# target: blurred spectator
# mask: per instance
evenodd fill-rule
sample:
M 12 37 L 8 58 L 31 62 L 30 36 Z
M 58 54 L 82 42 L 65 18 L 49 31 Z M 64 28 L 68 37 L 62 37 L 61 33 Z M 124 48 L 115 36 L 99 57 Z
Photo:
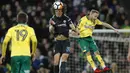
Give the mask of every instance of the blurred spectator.
M 124 22 L 124 23 L 121 27 L 121 29 L 130 29 L 130 24 L 128 19 L 127 18 Z M 124 33 L 125 37 L 129 37 L 130 35 L 129 33 Z
M 39 49 L 36 50 L 35 59 L 32 63 L 32 67 L 31 72 L 38 73 L 38 72 L 40 68 L 41 60 L 40 61 L 40 56 L 42 56 L 39 50 Z
M 126 19 L 124 22 L 124 24 L 120 27 L 123 29 L 130 29 L 130 25 L 129 20 Z
M 49 50 L 50 48 L 50 44 L 47 39 L 42 39 L 42 42 L 38 45 L 39 49 L 39 51 L 40 51 L 42 56 L 40 58 L 41 62 L 41 66 L 39 71 L 41 72 L 39 73 L 49 73 L 50 70 L 48 70 L 52 67 L 50 66 L 51 64 L 49 59 L 51 59 L 48 57 L 51 57 Z
M 79 6 L 81 2 L 81 0 L 73 0 L 73 7 Z
M 117 22 L 115 20 L 113 23 L 113 27 L 119 29 L 120 28 Z
M 115 16 L 113 10 L 110 8 L 109 7 L 108 14 L 106 16 L 106 20 L 104 20 L 112 25 L 112 23 L 114 19 Z

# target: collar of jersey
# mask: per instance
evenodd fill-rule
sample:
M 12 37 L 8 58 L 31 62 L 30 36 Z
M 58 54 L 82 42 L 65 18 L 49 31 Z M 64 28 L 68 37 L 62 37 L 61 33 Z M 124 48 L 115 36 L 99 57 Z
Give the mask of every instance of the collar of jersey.
M 87 20 L 90 20 L 92 23 L 93 21 L 89 19 L 87 15 L 86 16 Z M 95 20 L 94 21 L 95 23 Z
M 26 25 L 28 24 L 22 23 L 18 23 L 18 25 Z
M 88 15 L 86 15 L 87 20 L 91 20 L 88 18 Z
M 55 14 L 55 17 L 60 19 L 61 18 L 65 15 L 63 13 L 61 17 L 57 17 Z

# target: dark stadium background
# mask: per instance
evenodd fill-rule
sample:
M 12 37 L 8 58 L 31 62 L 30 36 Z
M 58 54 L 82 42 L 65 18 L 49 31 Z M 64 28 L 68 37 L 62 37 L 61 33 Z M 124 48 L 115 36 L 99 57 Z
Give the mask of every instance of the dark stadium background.
M 53 17 L 52 16 L 51 9 L 52 3 L 53 5 L 54 0 L 0 0 L 0 39 L 1 43 L 0 42 L 0 47 L 1 49 L 1 44 L 5 35 L 8 29 L 13 26 L 17 24 L 16 20 L 16 16 L 18 12 L 22 10 L 26 12 L 29 16 L 29 18 L 28 25 L 34 28 L 36 35 L 38 39 L 38 43 L 37 58 L 32 64 L 31 73 L 38 73 L 35 71 L 42 71 L 43 73 L 43 70 L 48 71 L 51 73 L 53 73 L 53 55 L 52 51 L 53 47 L 53 40 L 52 35 L 49 34 L 48 27 L 49 18 Z M 99 19 L 102 21 L 104 21 L 111 24 L 114 27 L 118 29 L 130 29 L 130 22 L 129 24 L 130 16 L 130 5 L 129 7 L 130 0 L 62 0 L 67 6 L 67 10 L 66 14 L 70 17 L 75 25 L 77 25 L 79 18 L 80 18 L 85 15 L 86 15 L 88 8 L 92 7 L 96 7 L 99 9 L 100 13 Z M 10 61 L 9 56 L 10 46 L 9 44 L 8 49 L 9 49 L 7 55 L 5 62 L 3 65 L 0 65 L 0 73 L 4 73 L 1 71 L 4 70 L 4 72 L 10 71 L 10 65 L 9 67 Z M 104 27 L 98 26 L 97 25 L 96 29 L 104 29 Z M 72 45 L 73 48 L 75 43 L 75 42 L 73 42 Z M 47 73 L 49 72 L 44 72 Z

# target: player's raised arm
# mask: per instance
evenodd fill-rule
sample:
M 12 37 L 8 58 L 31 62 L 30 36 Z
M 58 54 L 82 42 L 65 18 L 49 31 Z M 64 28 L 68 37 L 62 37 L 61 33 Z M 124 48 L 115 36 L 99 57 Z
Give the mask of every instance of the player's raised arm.
M 78 32 L 75 25 L 73 23 L 69 17 L 68 23 L 69 23 L 70 30 L 69 31 L 69 35 L 70 37 L 74 37 L 78 38 L 79 37 Z
M 54 33 L 54 26 L 52 26 L 56 24 L 55 23 L 52 19 L 50 19 L 49 24 L 49 31 L 50 33 Z
M 108 28 L 112 29 L 116 32 L 118 32 L 118 30 L 113 27 L 109 24 L 104 22 L 102 22 L 102 25 Z
M 74 25 L 75 24 L 70 24 L 70 26 L 71 30 L 76 31 L 76 29 Z
M 75 35 L 76 33 L 76 29 L 73 23 L 72 23 L 69 25 L 71 29 L 69 31 L 69 36 L 72 37 L 77 35 Z

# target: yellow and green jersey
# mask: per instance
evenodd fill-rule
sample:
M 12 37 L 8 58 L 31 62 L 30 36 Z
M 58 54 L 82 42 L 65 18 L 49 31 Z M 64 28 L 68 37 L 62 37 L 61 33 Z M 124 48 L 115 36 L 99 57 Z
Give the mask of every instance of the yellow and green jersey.
M 96 25 L 102 25 L 102 22 L 101 21 L 97 19 L 93 21 L 90 20 L 86 17 L 88 16 L 85 16 L 81 18 L 79 23 L 77 27 L 80 33 L 81 34 L 79 34 L 81 38 L 85 37 L 92 36 L 93 31 Z
M 6 35 L 7 38 L 8 36 L 11 40 L 11 57 L 14 56 L 31 56 L 30 51 L 30 45 L 31 37 L 34 36 L 35 36 L 35 34 L 34 29 L 26 25 L 22 24 L 19 24 L 9 29 Z

